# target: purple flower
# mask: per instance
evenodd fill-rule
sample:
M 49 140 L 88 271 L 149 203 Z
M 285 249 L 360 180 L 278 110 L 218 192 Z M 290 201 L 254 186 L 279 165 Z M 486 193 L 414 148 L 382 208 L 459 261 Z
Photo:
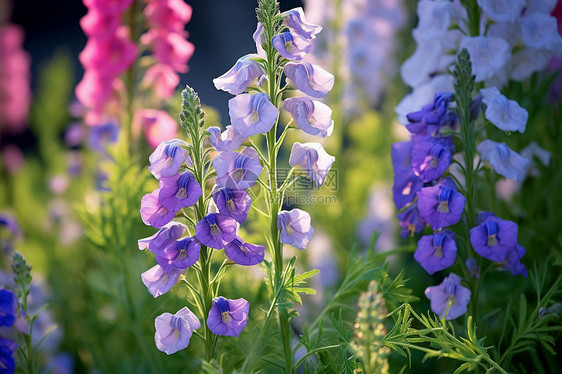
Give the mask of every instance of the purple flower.
M 419 111 L 407 114 L 407 119 L 411 122 L 417 123 L 421 123 L 427 125 L 437 125 L 440 123 L 447 111 L 449 103 L 453 96 L 453 92 L 442 92 L 440 93 L 436 93 L 433 102 L 425 106 Z
M 487 139 L 480 143 L 477 148 L 483 160 L 488 162 L 497 173 L 507 178 L 513 179 L 520 183 L 523 180 L 530 160 L 528 160 L 509 148 L 504 142 L 500 143 Z
M 450 275 L 444 279 L 440 285 L 426 288 L 425 293 L 426 297 L 431 301 L 431 308 L 434 313 L 438 314 L 441 318 L 445 315 L 449 302 L 451 302 L 451 306 L 445 319 L 450 320 L 455 319 L 467 312 L 467 307 L 470 300 L 471 292 L 469 289 L 460 285 L 461 278 L 454 273 L 450 273 Z
M 9 339 L 4 338 L 0 336 L 0 367 L 3 373 L 14 373 L 15 369 L 15 362 L 14 355 L 16 351 L 17 347 L 17 343 Z
M 231 260 L 235 262 L 240 265 L 249 266 L 258 264 L 262 262 L 264 258 L 264 246 L 247 243 L 243 241 L 240 237 L 236 236 L 232 241 L 225 246 L 225 255 Z
M 456 258 L 457 248 L 453 233 L 447 229 L 431 235 L 423 236 L 418 242 L 418 246 L 416 251 L 414 254 L 414 258 L 429 274 L 433 274 L 438 271 L 443 270 L 453 265 Z
M 177 270 L 184 271 L 198 261 L 201 247 L 200 242 L 194 237 L 187 237 L 177 241 L 172 245 L 167 246 L 157 253 L 156 260 L 159 265 L 167 272 L 173 272 Z
M 455 148 L 451 138 L 436 138 L 429 136 L 422 136 L 417 139 L 411 151 L 412 164 L 412 168 L 415 174 L 419 176 L 422 181 L 426 183 L 436 180 L 445 172 L 451 163 L 453 154 Z
M 526 253 L 525 248 L 518 244 L 512 248 L 508 253 L 505 260 L 501 264 L 501 266 L 509 271 L 513 275 L 523 275 L 526 279 L 528 275 L 526 267 L 522 264 L 520 260 Z
M 107 144 L 117 142 L 119 133 L 119 127 L 115 123 L 107 122 L 109 123 L 93 126 L 91 128 L 88 140 L 88 143 L 91 148 L 96 151 L 103 151 Z
M 187 230 L 186 226 L 180 223 L 172 221 L 163 227 L 155 234 L 149 237 L 142 239 L 138 240 L 138 246 L 140 250 L 144 250 L 148 249 L 151 253 L 158 254 L 162 250 L 170 245 L 175 244 L 178 239 L 184 235 Z
M 313 180 L 316 186 L 320 186 L 325 182 L 335 158 L 326 152 L 320 143 L 312 142 L 302 144 L 298 142 L 295 142 L 292 148 L 290 156 L 289 163 L 292 167 L 300 166 L 307 172 L 309 177 Z
M 278 115 L 278 109 L 272 104 L 268 95 L 264 93 L 257 93 L 255 94 L 241 94 L 229 100 L 228 104 L 229 108 L 229 113 L 233 129 L 235 134 L 244 138 L 261 133 L 268 132 L 274 125 Z
M 287 78 L 302 92 L 312 97 L 319 98 L 323 98 L 332 88 L 334 84 L 334 76 L 319 66 L 311 64 L 305 61 L 298 62 L 300 63 L 291 62 L 284 66 L 284 72 Z
M 212 145 L 217 151 L 233 151 L 240 147 L 245 138 L 234 133 L 233 126 L 227 126 L 225 131 L 221 133 L 221 128 L 214 126 L 210 127 L 205 131 L 209 133 L 209 138 Z
M 413 145 L 413 141 L 409 141 L 405 142 L 400 142 L 392 144 L 391 155 L 394 172 L 394 184 L 392 188 L 394 201 L 397 209 L 401 209 L 414 200 L 417 192 L 422 188 L 423 184 L 420 178 L 416 176 L 411 166 L 411 153 Z
M 472 257 L 470 257 L 465 261 L 465 265 L 474 279 L 479 279 L 480 274 L 478 264 L 476 259 Z
M 294 209 L 290 211 L 280 211 L 277 218 L 277 228 L 281 230 L 280 241 L 283 243 L 288 244 L 300 249 L 305 249 L 312 237 L 314 231 L 311 225 L 311 219 L 308 213 L 299 209 Z
M 233 95 L 237 95 L 245 91 L 247 87 L 257 82 L 258 78 L 264 74 L 264 71 L 256 59 L 261 58 L 256 54 L 249 54 L 240 58 L 231 69 L 219 77 L 212 80 L 215 86 L 219 90 L 223 90 Z
M 164 268 L 159 265 L 155 265 L 155 266 L 141 274 L 141 278 L 144 284 L 147 288 L 151 295 L 155 298 L 166 293 L 171 290 L 178 280 L 182 271 L 174 269 L 170 271 L 166 271 Z
M 144 195 L 141 201 L 141 207 L 140 211 L 141 217 L 143 221 L 146 225 L 150 225 L 157 228 L 161 228 L 172 220 L 175 216 L 177 210 L 170 210 L 163 206 L 161 202 L 158 197 L 161 189 L 157 189 L 150 194 Z
M 213 304 L 209 312 L 207 323 L 208 328 L 216 335 L 226 335 L 236 337 L 238 337 L 247 324 L 249 311 L 249 302 L 242 298 L 235 300 L 227 299 L 221 296 L 213 299 Z
M 325 104 L 318 101 L 314 101 L 307 97 L 293 97 L 285 99 L 284 104 L 284 109 L 289 112 L 300 129 L 309 134 L 324 137 L 331 135 L 334 126 L 334 122 L 331 118 L 332 114 L 332 110 Z
M 197 239 L 204 245 L 211 248 L 220 249 L 224 248 L 226 244 L 235 238 L 237 229 L 237 222 L 232 217 L 214 213 L 210 213 L 197 223 L 195 230 Z
M 446 178 L 441 181 L 435 186 L 422 188 L 417 194 L 418 200 L 418 207 L 420 214 L 434 230 L 436 230 L 453 225 L 460 221 L 463 211 L 465 203 L 465 197 L 457 191 L 455 186 L 451 179 Z
M 227 188 L 220 188 L 213 191 L 212 196 L 216 204 L 220 214 L 230 216 L 240 223 L 242 223 L 246 220 L 248 212 L 252 204 L 252 200 L 249 195 L 245 190 L 235 190 Z
M 292 60 L 301 60 L 311 51 L 312 47 L 311 43 L 297 35 L 295 35 L 290 32 L 283 32 L 279 34 L 272 37 L 272 43 L 281 56 L 287 59 Z
M 247 189 L 254 185 L 262 170 L 263 169 L 259 162 L 259 159 L 252 154 L 252 156 L 245 148 L 244 153 L 228 152 L 221 152 L 218 156 L 213 159 L 213 166 L 216 172 L 216 184 L 220 187 L 225 187 L 233 189 Z
M 409 234 L 413 236 L 414 233 L 422 232 L 425 227 L 427 223 L 424 218 L 422 218 L 417 207 L 417 203 L 413 203 L 413 204 L 397 215 L 397 216 L 401 222 L 400 223 L 401 229 L 402 227 L 401 234 L 402 238 L 405 238 Z
M 195 330 L 201 327 L 199 319 L 187 307 L 183 307 L 174 316 L 170 313 L 164 313 L 155 319 L 155 344 L 159 350 L 169 355 L 174 353 L 187 347 L 194 330 Z
M 183 148 L 189 146 L 186 142 L 177 139 L 173 139 L 160 143 L 153 153 L 149 157 L 150 164 L 149 169 L 152 174 L 158 179 L 162 176 L 167 177 L 171 176 L 177 173 L 181 165 L 185 162 L 190 163 L 187 149 Z
M 17 299 L 15 295 L 12 291 L 5 289 L 0 289 L 0 326 L 5 326 L 9 327 L 13 325 L 15 321 L 16 317 L 17 309 Z
M 158 199 L 164 207 L 172 211 L 178 211 L 183 208 L 191 206 L 195 204 L 202 194 L 202 190 L 194 175 L 188 171 L 168 177 L 161 177 Z
M 518 227 L 514 222 L 501 219 L 490 213 L 482 221 L 479 225 L 470 230 L 470 241 L 476 253 L 492 261 L 499 262 L 503 262 L 506 258 L 508 254 L 517 244 L 517 237 Z
M 294 33 L 300 37 L 307 40 L 311 39 L 315 39 L 316 35 L 322 30 L 321 26 L 309 23 L 306 22 L 305 15 L 302 8 L 298 7 L 287 11 L 282 13 L 280 17 L 283 17 L 283 25 L 287 27 Z

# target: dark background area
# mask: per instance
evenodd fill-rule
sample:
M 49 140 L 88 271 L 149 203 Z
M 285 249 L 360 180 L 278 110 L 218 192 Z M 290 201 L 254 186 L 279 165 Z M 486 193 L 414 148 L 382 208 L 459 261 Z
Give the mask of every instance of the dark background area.
M 215 90 L 212 79 L 222 74 L 232 67 L 238 58 L 246 54 L 255 52 L 255 46 L 252 35 L 256 27 L 255 8 L 258 2 L 254 0 L 190 0 L 186 1 L 193 9 L 192 20 L 185 26 L 189 34 L 188 40 L 195 45 L 195 52 L 188 64 L 190 69 L 187 74 L 180 74 L 182 80 L 180 87 L 189 84 L 199 93 L 203 103 L 219 110 L 224 119 L 228 115 L 227 102 L 232 96 L 225 92 Z M 74 66 L 76 83 L 82 78 L 83 70 L 77 56 L 85 46 L 87 39 L 78 22 L 88 11 L 80 0 L 14 0 L 12 22 L 21 25 L 26 31 L 24 48 L 31 54 L 33 84 L 35 88 L 37 74 L 44 62 L 52 57 L 57 50 L 67 51 L 71 55 Z M 302 0 L 280 0 L 281 11 L 304 5 Z

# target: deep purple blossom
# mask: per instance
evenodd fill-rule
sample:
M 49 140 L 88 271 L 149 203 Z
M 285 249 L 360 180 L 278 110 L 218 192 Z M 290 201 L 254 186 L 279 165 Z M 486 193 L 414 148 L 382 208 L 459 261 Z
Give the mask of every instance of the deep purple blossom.
M 235 238 L 237 229 L 238 228 L 237 223 L 232 217 L 215 213 L 210 213 L 198 222 L 195 229 L 197 239 L 205 246 L 217 249 L 222 249 L 229 242 Z
M 299 209 L 293 209 L 290 211 L 280 211 L 277 218 L 277 228 L 281 230 L 280 239 L 281 243 L 288 244 L 300 249 L 305 249 L 312 237 L 314 231 L 311 225 L 311 219 L 308 213 Z
M 13 374 L 15 370 L 15 362 L 14 355 L 16 351 L 17 347 L 17 343 L 9 339 L 4 338 L 0 336 L 0 365 L 1 373 Z
M 151 295 L 155 298 L 166 293 L 171 290 L 178 280 L 180 275 L 181 275 L 181 271 L 176 269 L 171 269 L 170 271 L 166 271 L 166 270 L 158 264 L 146 271 L 141 274 L 141 278 L 144 284 L 147 288 Z
M 423 183 L 419 177 L 414 172 L 411 166 L 411 153 L 413 146 L 413 141 L 409 141 L 405 142 L 400 142 L 392 144 L 391 155 L 394 172 L 394 184 L 392 188 L 394 201 L 397 209 L 401 209 L 414 200 L 418 191 L 423 187 Z
M 254 185 L 263 168 L 259 163 L 259 159 L 245 150 L 243 153 L 229 152 L 221 152 L 218 156 L 213 159 L 213 166 L 216 172 L 216 184 L 220 187 L 225 187 L 233 189 L 247 189 Z
M 161 228 L 172 220 L 175 216 L 177 210 L 170 210 L 163 206 L 159 199 L 160 189 L 157 189 L 149 194 L 144 195 L 141 201 L 141 207 L 140 212 L 142 220 L 146 225 L 150 225 L 157 228 Z
M 438 271 L 443 270 L 453 265 L 456 258 L 457 248 L 453 233 L 448 230 L 444 230 L 431 235 L 423 236 L 418 242 L 418 246 L 416 251 L 414 254 L 414 258 L 429 274 L 433 274 Z
M 16 317 L 17 309 L 17 298 L 15 294 L 11 291 L 6 289 L 0 289 L 0 326 L 5 326 L 9 327 L 13 325 L 15 321 Z
M 327 153 L 321 144 L 316 142 L 304 143 L 295 142 L 292 148 L 290 156 L 289 163 L 292 167 L 300 167 L 307 172 L 308 176 L 312 179 L 316 186 L 320 186 L 325 182 L 335 158 Z
M 160 251 L 169 246 L 176 243 L 177 240 L 182 237 L 187 230 L 187 227 L 183 224 L 176 222 L 172 221 L 163 227 L 155 234 L 149 237 L 138 240 L 138 246 L 140 250 L 144 250 L 148 249 L 152 253 L 156 254 L 160 253 Z
M 96 151 L 103 151 L 108 144 L 117 142 L 119 133 L 119 128 L 116 123 L 109 122 L 104 124 L 93 126 L 91 128 L 88 140 L 88 143 L 91 148 Z
M 417 123 L 422 123 L 428 125 L 438 125 L 447 111 L 449 103 L 453 96 L 453 92 L 442 92 L 440 93 L 436 93 L 433 102 L 425 106 L 419 111 L 407 114 L 407 118 L 410 122 Z
M 518 227 L 514 222 L 501 219 L 490 213 L 485 215 L 480 215 L 481 223 L 470 230 L 470 241 L 476 253 L 492 261 L 499 262 L 503 262 L 506 258 L 508 254 L 517 244 L 517 237 Z
M 233 129 L 235 134 L 244 138 L 261 133 L 267 133 L 274 125 L 278 115 L 278 109 L 272 104 L 268 95 L 264 93 L 257 93 L 255 94 L 241 94 L 229 100 L 228 104 L 229 108 L 229 113 Z
M 252 200 L 248 193 L 244 190 L 235 190 L 227 188 L 220 188 L 213 191 L 212 196 L 218 209 L 220 214 L 230 216 L 240 223 L 242 223 L 246 220 L 248 212 L 252 204 Z
M 509 148 L 504 142 L 500 143 L 487 139 L 478 144 L 477 149 L 482 159 L 488 162 L 497 173 L 507 178 L 513 179 L 520 183 L 523 180 L 530 161 L 528 160 Z
M 332 114 L 332 110 L 325 104 L 318 101 L 314 101 L 307 97 L 291 97 L 284 100 L 284 109 L 290 113 L 298 127 L 306 133 L 323 137 L 330 136 L 333 130 L 334 123 L 331 118 Z
M 412 235 L 416 233 L 422 232 L 427 224 L 426 220 L 421 216 L 417 207 L 417 203 L 414 203 L 396 216 L 400 219 L 401 233 L 402 238 L 408 237 L 408 234 Z
M 467 308 L 471 295 L 471 291 L 467 288 L 460 285 L 461 278 L 454 273 L 450 273 L 448 277 L 446 277 L 440 285 L 426 288 L 425 293 L 426 297 L 431 301 L 431 308 L 434 313 L 438 314 L 441 318 L 445 315 L 449 302 L 451 302 L 451 305 L 445 318 L 447 320 L 455 319 L 467 312 Z
M 264 258 L 264 246 L 247 243 L 243 241 L 240 237 L 236 236 L 232 241 L 225 246 L 225 255 L 231 260 L 235 262 L 240 265 L 249 266 L 258 264 L 262 262 Z
M 302 92 L 312 97 L 319 98 L 323 98 L 333 88 L 334 82 L 334 76 L 319 66 L 311 64 L 305 61 L 298 62 L 300 63 L 291 62 L 284 66 L 284 72 L 288 80 L 289 80 Z
M 249 54 L 240 58 L 231 69 L 219 77 L 214 79 L 213 82 L 217 89 L 228 92 L 233 95 L 237 95 L 245 91 L 247 87 L 257 83 L 258 78 L 264 74 L 264 71 L 256 59 L 261 58 L 256 54 Z
M 412 166 L 413 171 L 425 183 L 433 181 L 439 178 L 451 164 L 455 148 L 451 138 L 436 138 L 429 136 L 421 136 L 415 142 L 411 152 Z
M 213 304 L 209 312 L 207 323 L 208 328 L 216 335 L 226 335 L 236 337 L 240 334 L 245 327 L 248 321 L 249 309 L 249 302 L 242 298 L 234 300 L 228 299 L 221 296 L 213 299 Z
M 287 59 L 292 60 L 301 60 L 310 52 L 312 48 L 312 44 L 308 41 L 290 32 L 283 32 L 272 37 L 272 43 L 281 56 Z
M 292 32 L 302 38 L 308 40 L 315 39 L 316 35 L 322 30 L 321 26 L 306 22 L 305 15 L 301 7 L 297 7 L 282 13 L 281 12 L 281 17 L 283 17 L 283 25 L 287 27 Z
M 174 353 L 187 347 L 194 330 L 195 330 L 201 327 L 199 319 L 187 307 L 183 307 L 176 314 L 164 313 L 155 319 L 155 344 L 159 350 L 169 355 Z
M 189 145 L 184 141 L 176 139 L 161 142 L 160 144 L 149 157 L 150 166 L 149 167 L 150 172 L 158 179 L 162 176 L 167 177 L 171 176 L 177 173 L 179 169 L 184 162 L 190 163 L 187 149 L 183 148 Z
M 240 147 L 244 140 L 244 137 L 235 134 L 233 127 L 229 125 L 226 127 L 225 131 L 221 133 L 221 129 L 215 126 L 207 128 L 206 132 L 209 133 L 209 138 L 212 145 L 217 151 L 233 151 Z
M 197 262 L 199 258 L 201 246 L 200 242 L 194 237 L 187 237 L 177 241 L 172 245 L 167 246 L 164 248 L 157 254 L 156 259 L 157 263 L 167 272 L 172 272 L 176 270 L 184 271 L 185 270 Z
M 477 259 L 470 257 L 466 259 L 465 264 L 471 275 L 473 279 L 479 279 L 480 275 Z
M 418 207 L 420 214 L 434 230 L 436 230 L 456 224 L 461 219 L 465 203 L 465 197 L 457 191 L 454 182 L 448 178 L 442 180 L 434 186 L 422 188 L 417 194 L 418 200 Z
M 161 177 L 160 182 L 160 191 L 158 195 L 158 199 L 163 206 L 171 211 L 179 211 L 180 209 L 194 205 L 202 195 L 202 190 L 193 173 L 187 171 L 182 172 L 169 177 Z
M 512 248 L 508 253 L 505 260 L 501 264 L 501 266 L 509 271 L 513 275 L 522 275 L 527 279 L 528 273 L 526 267 L 522 264 L 520 260 L 526 253 L 526 249 L 518 244 Z

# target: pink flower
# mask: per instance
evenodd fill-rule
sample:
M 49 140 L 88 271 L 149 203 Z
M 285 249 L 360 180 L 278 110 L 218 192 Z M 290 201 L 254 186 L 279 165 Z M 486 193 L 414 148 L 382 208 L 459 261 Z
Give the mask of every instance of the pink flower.
M 151 47 L 154 57 L 159 64 L 170 66 L 177 72 L 181 72 L 184 73 L 188 71 L 187 63 L 194 51 L 194 45 L 185 39 L 183 35 L 176 33 L 169 33 L 163 30 L 152 29 L 141 36 L 141 42 Z
M 93 8 L 94 7 L 100 10 L 101 12 L 110 14 L 121 13 L 127 9 L 134 0 L 83 0 L 84 5 L 89 8 Z
M 178 127 L 176 121 L 166 112 L 161 110 L 147 109 L 143 109 L 136 112 L 134 122 L 134 127 L 141 128 L 144 130 L 148 144 L 155 149 L 161 142 L 172 139 L 176 137 Z
M 161 0 L 159 1 L 152 1 L 144 8 L 144 13 L 151 28 L 164 29 L 173 32 L 180 32 L 184 30 L 186 22 L 187 24 L 191 18 L 192 12 L 192 8 L 182 0 Z
M 103 12 L 99 8 L 93 7 L 89 9 L 87 14 L 80 20 L 80 24 L 86 35 L 101 39 L 106 39 L 112 36 L 118 28 L 121 23 L 121 14 L 115 14 Z
M 90 38 L 85 47 L 79 56 L 80 61 L 86 69 L 95 69 L 107 75 L 116 76 L 128 69 L 134 62 L 138 54 L 137 47 L 129 38 L 129 29 L 125 26 L 120 26 L 116 31 L 114 35 L 105 40 Z
M 82 104 L 91 109 L 102 108 L 112 95 L 113 89 L 112 85 L 107 82 L 111 79 L 99 73 L 95 70 L 86 70 L 86 71 L 82 79 L 78 84 L 75 91 L 77 98 Z
M 143 85 L 151 88 L 156 92 L 157 96 L 163 99 L 167 99 L 173 95 L 176 88 L 180 81 L 178 74 L 174 71 L 172 67 L 161 65 L 154 65 L 147 70 L 143 79 Z

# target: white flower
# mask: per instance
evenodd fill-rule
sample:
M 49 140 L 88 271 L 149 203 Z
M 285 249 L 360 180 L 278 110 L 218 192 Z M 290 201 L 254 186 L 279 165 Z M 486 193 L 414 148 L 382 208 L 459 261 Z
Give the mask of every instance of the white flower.
M 522 17 L 520 22 L 523 41 L 527 47 L 538 49 L 545 49 L 555 53 L 558 57 L 562 55 L 562 37 L 558 34 L 558 30 L 556 18 L 547 14 L 536 12 L 533 13 L 527 14 L 523 17 Z
M 409 123 L 406 117 L 408 113 L 420 110 L 425 105 L 431 102 L 437 92 L 453 91 L 454 89 L 452 76 L 447 74 L 448 75 L 439 75 L 432 78 L 429 82 L 417 87 L 409 94 L 405 96 L 395 109 L 395 112 L 398 116 L 399 122 L 404 125 Z
M 488 162 L 497 173 L 507 178 L 521 182 L 525 175 L 530 160 L 528 160 L 509 148 L 504 142 L 500 143 L 487 139 L 482 142 L 478 145 L 477 150 L 481 154 L 481 159 Z
M 526 11 L 529 12 L 539 12 L 543 13 L 548 14 L 552 13 L 557 3 L 557 0 L 526 0 L 528 1 L 528 5 Z
M 425 0 L 421 0 L 417 6 L 417 14 L 419 19 L 417 27 L 412 32 L 415 40 L 420 44 L 421 41 L 445 37 L 450 26 L 452 19 L 455 15 L 455 11 L 451 2 L 440 2 Z
M 502 38 L 490 36 L 491 37 L 476 36 L 478 37 L 464 37 L 461 42 L 461 49 L 465 48 L 469 51 L 473 72 L 476 76 L 476 81 L 478 82 L 486 80 L 490 78 L 497 72 L 505 66 L 510 57 L 511 46 Z
M 418 44 L 417 48 L 413 55 L 406 60 L 401 67 L 401 75 L 405 83 L 412 87 L 417 87 L 429 80 L 431 75 L 437 72 L 444 71 L 456 58 L 452 55 L 445 55 L 443 45 L 441 39 L 433 39 Z
M 550 165 L 551 153 L 540 147 L 537 143 L 533 141 L 526 147 L 521 151 L 521 155 L 530 161 L 530 163 L 527 172 L 531 175 L 536 177 L 540 175 L 539 171 L 536 165 L 535 158 L 539 160 L 544 166 Z
M 485 112 L 485 116 L 490 122 L 503 131 L 518 131 L 522 133 L 524 132 L 528 118 L 528 112 L 517 103 L 516 101 L 508 99 L 495 87 L 481 89 L 480 92 L 483 97 L 482 101 L 487 107 Z
M 511 79 L 520 81 L 530 77 L 532 73 L 543 70 L 547 65 L 553 54 L 544 50 L 539 50 L 531 48 L 524 48 L 514 53 L 510 62 L 511 70 L 511 74 L 510 75 Z
M 525 0 L 477 0 L 477 2 L 484 11 L 488 17 L 492 20 L 496 22 L 514 22 L 520 17 L 521 11 L 525 5 Z

